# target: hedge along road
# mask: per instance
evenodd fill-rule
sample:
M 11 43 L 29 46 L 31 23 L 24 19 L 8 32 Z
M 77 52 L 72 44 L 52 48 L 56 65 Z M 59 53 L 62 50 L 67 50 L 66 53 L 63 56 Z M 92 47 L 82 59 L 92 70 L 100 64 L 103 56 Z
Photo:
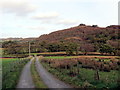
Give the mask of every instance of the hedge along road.
M 48 88 L 72 88 L 72 87 L 59 80 L 56 78 L 51 74 L 42 66 L 37 57 L 36 56 L 36 60 L 35 64 L 37 71 L 39 74 L 44 83 L 46 84 Z
M 21 88 L 35 88 L 35 86 L 32 79 L 30 68 L 32 61 L 34 58 L 32 58 L 24 67 L 21 74 L 19 81 L 16 88 L 18 89 Z

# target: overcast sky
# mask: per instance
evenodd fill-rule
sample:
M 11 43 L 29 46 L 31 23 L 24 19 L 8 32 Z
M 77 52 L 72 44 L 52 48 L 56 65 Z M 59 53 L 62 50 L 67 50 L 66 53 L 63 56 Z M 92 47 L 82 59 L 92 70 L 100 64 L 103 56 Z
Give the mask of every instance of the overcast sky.
M 81 23 L 83 23 L 87 25 L 97 25 L 101 27 L 105 27 L 111 25 L 117 25 L 118 23 L 118 1 L 120 0 L 0 0 L 0 38 L 17 37 L 24 37 L 22 38 L 29 37 L 38 37 L 43 34 L 47 34 L 51 32 L 67 28 L 76 26 L 80 24 Z

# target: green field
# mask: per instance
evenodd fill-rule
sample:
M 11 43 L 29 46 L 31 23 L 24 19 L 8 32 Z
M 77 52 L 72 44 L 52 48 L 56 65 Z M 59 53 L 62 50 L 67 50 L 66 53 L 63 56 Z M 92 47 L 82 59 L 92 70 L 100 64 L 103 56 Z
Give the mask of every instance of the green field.
M 11 88 L 15 88 L 17 83 L 19 79 L 20 74 L 24 65 L 30 60 L 26 58 L 26 59 L 11 58 L 3 58 L 2 60 L 1 58 L 2 64 L 2 88 L 4 89 Z
M 4 58 L 0 59 L 2 60 L 2 65 L 5 66 L 5 65 L 17 60 L 20 60 L 17 58 Z
M 43 58 L 50 59 L 59 59 L 72 58 L 95 58 L 96 60 L 103 59 L 105 60 L 103 61 L 110 61 L 110 59 L 117 59 L 115 58 L 120 59 L 120 57 L 118 56 L 87 56 L 81 55 L 83 56 L 47 56 Z
M 49 56 L 44 58 L 49 59 L 59 59 L 70 58 L 74 58 L 76 56 Z
M 103 71 L 99 71 L 98 69 L 99 76 L 99 80 L 94 79 L 96 78 L 95 74 L 96 76 L 96 70 L 91 69 L 87 68 L 82 68 L 80 65 L 78 69 L 78 67 L 73 65 L 71 66 L 69 67 L 71 68 L 65 68 L 67 67 L 63 68 L 63 67 L 61 68 L 57 66 L 58 67 L 53 66 L 55 65 L 55 62 L 53 62 L 55 60 L 56 62 L 56 60 L 60 61 L 57 59 L 61 59 L 59 60 L 63 59 L 63 62 L 67 57 L 67 59 L 75 57 L 73 56 L 66 56 L 68 57 L 61 56 L 57 57 L 59 56 L 53 56 L 55 57 L 50 56 L 52 57 L 46 57 L 43 59 L 48 59 L 48 60 L 52 59 L 52 61 L 52 62 L 48 61 L 50 62 L 42 62 L 42 65 L 51 73 L 61 80 L 65 82 L 70 84 L 75 87 L 86 88 L 91 88 L 89 87 L 96 88 L 114 88 L 118 87 L 118 78 L 119 70 L 112 70 L 108 72 Z M 108 59 L 103 59 L 106 61 L 111 61 Z M 60 64 L 62 65 L 66 64 L 64 63 Z M 56 63 L 56 65 L 58 64 L 60 63 Z
M 100 76 L 100 81 L 95 81 L 94 79 L 94 75 L 95 71 L 93 70 L 81 68 L 79 69 L 80 71 L 78 75 L 76 76 L 70 76 L 69 74 L 70 70 L 66 70 L 64 69 L 60 70 L 59 68 L 55 69 L 50 67 L 48 64 L 42 63 L 43 66 L 46 67 L 47 70 L 54 75 L 60 79 L 60 80 L 65 81 L 65 82 L 70 84 L 75 87 L 83 87 L 81 88 L 89 87 L 96 88 L 94 87 L 99 88 L 113 88 L 117 87 L 118 71 L 114 71 L 114 70 L 110 72 L 101 72 L 100 70 L 99 74 Z M 74 70 L 76 69 L 75 67 Z

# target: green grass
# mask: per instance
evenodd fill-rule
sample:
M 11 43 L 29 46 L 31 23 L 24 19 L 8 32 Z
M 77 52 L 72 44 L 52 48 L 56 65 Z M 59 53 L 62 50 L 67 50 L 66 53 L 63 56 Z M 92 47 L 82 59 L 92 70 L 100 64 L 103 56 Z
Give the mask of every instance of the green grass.
M 104 60 L 104 62 L 110 62 L 111 59 L 104 59 L 102 61 Z M 94 59 L 97 61 L 99 61 L 99 58 Z
M 24 58 L 26 59 L 20 59 L 16 58 L 12 59 L 14 58 L 9 59 L 11 58 L 7 59 L 2 59 L 2 63 L 3 61 L 2 66 L 2 88 L 5 89 L 11 88 L 15 88 L 19 79 L 20 74 L 24 65 L 30 60 L 28 59 Z
M 45 56 L 46 59 L 58 59 L 71 58 L 94 58 L 96 59 L 94 60 L 99 60 L 100 57 L 106 57 L 104 60 L 105 61 L 110 61 L 109 57 L 108 59 L 106 58 L 109 56 L 97 56 L 99 57 L 96 56 L 92 56 L 83 55 L 79 56 Z M 96 58 L 94 57 L 98 57 Z M 114 57 L 114 56 L 113 55 L 113 57 Z
M 31 69 L 32 77 L 36 88 L 47 88 L 47 87 L 40 78 L 40 77 L 35 67 L 35 60 L 32 61 Z
M 19 60 L 18 58 L 12 58 L 4 59 L 4 58 L 0 60 L 2 60 L 2 64 L 4 67 L 6 63 L 7 64 L 14 61 Z
M 49 56 L 44 58 L 49 59 L 59 59 L 70 58 L 74 58 L 74 56 Z
M 69 69 L 62 69 L 56 68 L 56 69 L 49 66 L 49 64 L 43 63 L 42 64 L 49 72 L 53 74 L 58 78 L 63 81 L 72 85 L 72 86 L 79 87 L 83 87 L 81 88 L 85 87 L 89 87 L 100 88 L 113 88 L 117 87 L 118 73 L 120 71 L 112 70 L 110 71 L 112 72 L 105 72 L 99 71 L 100 80 L 98 81 L 97 82 L 94 78 L 95 70 L 82 68 L 79 68 L 80 71 L 78 75 L 77 73 L 77 75 L 73 77 L 68 74 L 70 71 Z M 75 72 L 77 68 L 75 66 L 73 69 L 74 73 Z

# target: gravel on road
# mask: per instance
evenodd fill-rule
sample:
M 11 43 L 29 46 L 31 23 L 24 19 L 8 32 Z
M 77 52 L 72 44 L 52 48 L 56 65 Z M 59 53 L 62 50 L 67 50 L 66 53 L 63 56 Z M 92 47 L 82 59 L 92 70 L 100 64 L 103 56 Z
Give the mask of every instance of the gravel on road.
M 24 67 L 21 74 L 19 81 L 16 88 L 35 88 L 35 86 L 32 79 L 31 72 L 30 68 L 32 61 L 34 58 L 32 58 Z
M 61 81 L 56 78 L 51 74 L 42 66 L 37 57 L 36 58 L 36 63 L 35 61 L 36 68 L 40 76 L 43 81 L 48 87 L 49 88 L 59 88 L 57 89 L 62 88 L 64 88 L 62 89 L 67 88 L 73 88 L 71 86 Z

